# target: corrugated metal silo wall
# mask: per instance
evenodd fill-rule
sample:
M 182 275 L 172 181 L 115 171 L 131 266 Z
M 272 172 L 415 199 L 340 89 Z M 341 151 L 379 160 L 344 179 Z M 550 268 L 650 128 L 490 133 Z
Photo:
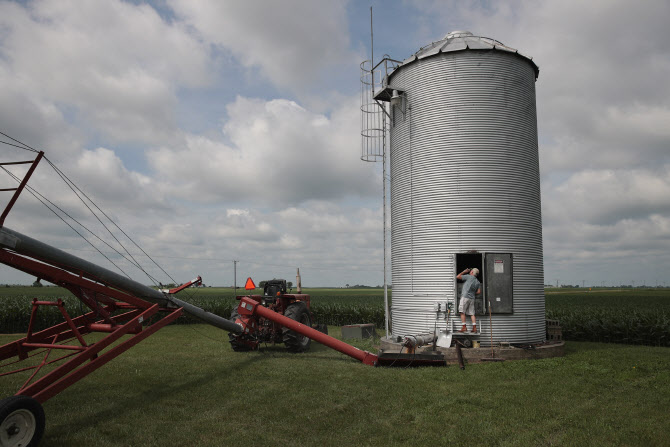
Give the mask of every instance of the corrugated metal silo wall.
M 455 276 L 454 254 L 472 250 L 513 254 L 513 314 L 493 315 L 494 341 L 537 342 L 545 340 L 545 313 L 540 192 L 535 89 L 535 72 L 528 61 L 516 55 L 499 51 L 463 51 L 439 54 L 401 67 L 391 76 L 390 84 L 406 91 L 408 108 L 404 117 L 396 105 L 391 133 L 392 282 L 392 333 L 400 335 L 432 331 L 435 320 L 434 302 L 455 298 Z M 479 317 L 482 344 L 487 345 L 490 338 L 488 317 Z

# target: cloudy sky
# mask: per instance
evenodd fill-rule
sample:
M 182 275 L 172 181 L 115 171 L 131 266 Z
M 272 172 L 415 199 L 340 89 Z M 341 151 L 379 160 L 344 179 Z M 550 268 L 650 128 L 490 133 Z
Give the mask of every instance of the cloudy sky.
M 532 57 L 540 68 L 537 96 L 543 210 L 545 283 L 670 285 L 670 39 L 669 1 L 516 1 L 512 2 L 414 1 L 224 1 L 160 0 L 153 2 L 105 0 L 96 2 L 63 0 L 0 2 L 0 131 L 41 150 L 178 282 L 201 274 L 206 284 L 228 285 L 233 283 L 233 260 L 237 260 L 238 284 L 249 276 L 257 280 L 279 277 L 293 279 L 299 266 L 306 286 L 382 285 L 381 166 L 360 161 L 359 64 L 370 55 L 369 7 L 374 6 L 375 60 L 385 53 L 400 60 L 456 29 L 494 38 Z M 6 221 L 6 226 L 113 269 L 105 260 L 33 197 L 25 193 Z M 100 235 L 105 233 L 47 163 L 41 163 L 30 185 Z M 0 265 L 0 282 L 28 283 L 35 279 Z M 1 162 L 26 159 L 33 154 L 0 144 Z M 151 281 L 123 261 L 116 261 L 129 274 L 144 283 Z M 171 281 L 143 257 L 137 257 L 161 282 Z M 0 187 L 10 187 L 12 180 L 0 171 Z

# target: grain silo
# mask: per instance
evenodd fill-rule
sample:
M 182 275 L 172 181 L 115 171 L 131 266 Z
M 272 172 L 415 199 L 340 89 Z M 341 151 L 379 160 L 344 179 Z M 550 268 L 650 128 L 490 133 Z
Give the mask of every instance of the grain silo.
M 435 320 L 434 303 L 448 300 L 457 308 L 459 297 L 457 274 L 466 268 L 478 267 L 483 291 L 476 304 L 482 346 L 490 341 L 488 306 L 490 302 L 494 342 L 533 343 L 545 341 L 545 312 L 540 191 L 535 85 L 539 70 L 531 59 L 493 39 L 458 31 L 449 33 L 441 40 L 425 46 L 404 62 L 385 58 L 372 70 L 371 65 L 362 67 L 369 72 L 369 86 L 377 112 L 363 105 L 363 160 L 375 159 L 388 148 L 390 175 L 392 292 L 391 325 L 393 336 L 431 331 Z M 461 326 L 452 316 L 451 323 L 453 330 Z M 447 324 L 441 319 L 440 329 Z

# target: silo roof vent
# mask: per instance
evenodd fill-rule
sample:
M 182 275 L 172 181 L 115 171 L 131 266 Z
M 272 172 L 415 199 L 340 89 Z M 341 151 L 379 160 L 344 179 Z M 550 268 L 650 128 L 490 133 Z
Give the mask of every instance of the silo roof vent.
M 539 67 L 533 62 L 531 57 L 526 56 L 520 53 L 516 49 L 509 47 L 494 39 L 482 36 L 476 36 L 472 33 L 468 31 L 451 31 L 442 40 L 429 44 L 423 47 L 413 55 L 403 61 L 398 68 L 411 63 L 417 60 L 426 58 L 441 53 L 471 50 L 495 50 L 507 52 L 515 54 L 527 60 L 534 68 L 536 79 L 539 73 Z
M 444 40 L 452 38 L 459 37 L 473 36 L 472 32 L 466 31 L 452 31 L 447 34 L 443 39 Z

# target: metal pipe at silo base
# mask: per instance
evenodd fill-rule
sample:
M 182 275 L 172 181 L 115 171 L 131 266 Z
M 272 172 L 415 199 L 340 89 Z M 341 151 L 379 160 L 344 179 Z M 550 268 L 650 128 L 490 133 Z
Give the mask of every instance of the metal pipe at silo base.
M 424 333 L 426 334 L 409 335 L 403 336 L 403 346 L 410 348 L 414 348 L 419 347 L 435 342 L 436 338 L 434 333 Z
M 0 247 L 54 266 L 94 281 L 102 283 L 159 305 L 177 308 L 182 307 L 185 312 L 207 323 L 224 330 L 236 333 L 242 332 L 241 326 L 222 317 L 205 311 L 200 308 L 154 289 L 128 278 L 32 238 L 3 226 L 0 230 Z

